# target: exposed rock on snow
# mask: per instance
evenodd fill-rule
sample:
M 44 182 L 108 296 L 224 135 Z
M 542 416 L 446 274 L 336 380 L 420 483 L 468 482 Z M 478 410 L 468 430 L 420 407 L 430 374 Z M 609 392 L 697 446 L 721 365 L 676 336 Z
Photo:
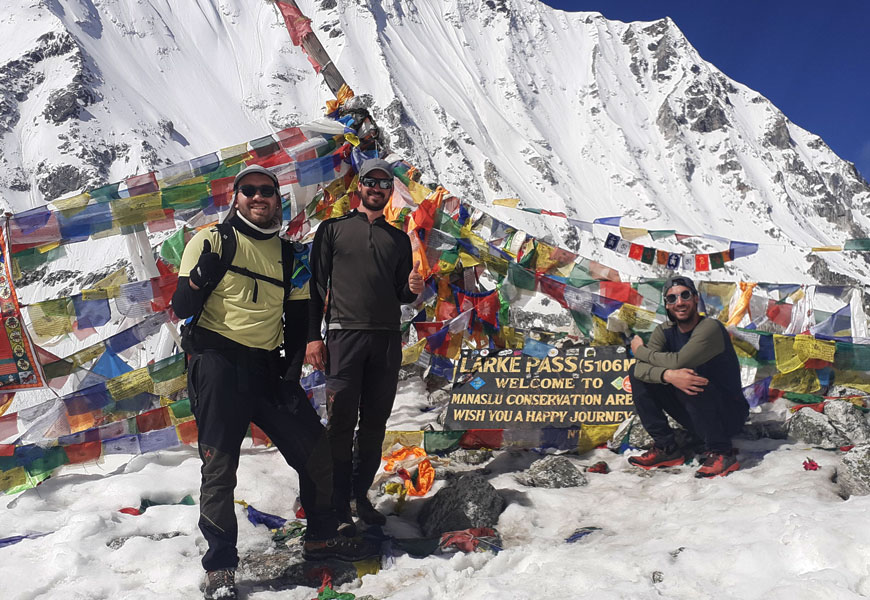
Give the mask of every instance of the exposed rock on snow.
M 854 448 L 841 457 L 837 470 L 837 481 L 841 487 L 844 496 L 859 495 L 870 495 L 870 445 L 862 445 Z
M 576 468 L 571 460 L 563 456 L 547 456 L 533 463 L 527 471 L 516 476 L 516 480 L 524 485 L 532 487 L 555 488 L 577 487 L 587 485 L 588 481 L 586 477 L 580 470 Z
M 828 400 L 824 408 L 824 415 L 830 419 L 834 427 L 848 439 L 851 444 L 865 444 L 870 442 L 870 426 L 863 412 L 851 402 L 843 400 Z
M 475 527 L 483 527 L 494 528 L 506 504 L 505 501 L 485 478 L 477 474 L 466 474 L 452 480 L 423 506 L 418 516 L 418 522 L 425 536 L 433 536 L 449 531 L 462 530 Z
M 849 439 L 837 429 L 828 417 L 810 408 L 803 408 L 795 413 L 788 422 L 788 433 L 790 438 L 810 444 L 826 448 L 834 448 L 849 444 Z

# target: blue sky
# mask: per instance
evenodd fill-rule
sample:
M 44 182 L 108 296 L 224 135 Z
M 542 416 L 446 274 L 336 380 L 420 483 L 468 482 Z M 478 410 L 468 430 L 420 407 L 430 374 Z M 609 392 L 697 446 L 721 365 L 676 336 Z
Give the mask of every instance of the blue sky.
M 596 11 L 611 19 L 623 21 L 649 21 L 670 16 L 703 57 L 732 78 L 759 92 L 769 99 L 794 123 L 820 136 L 840 157 L 855 163 L 863 178 L 870 180 L 870 27 L 870 0 L 832 0 L 819 2 L 772 0 L 543 0 L 547 4 L 567 11 Z

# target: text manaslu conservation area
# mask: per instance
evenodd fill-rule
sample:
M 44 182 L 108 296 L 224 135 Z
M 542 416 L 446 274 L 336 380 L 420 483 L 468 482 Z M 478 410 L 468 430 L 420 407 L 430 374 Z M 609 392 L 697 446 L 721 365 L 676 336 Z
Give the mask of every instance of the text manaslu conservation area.
M 618 424 L 631 416 L 633 409 L 628 371 L 635 359 L 628 356 L 624 347 L 601 346 L 564 349 L 541 358 L 524 355 L 521 350 L 464 350 L 454 376 L 454 386 L 445 422 L 447 429 L 505 429 L 553 427 L 575 428 L 585 424 L 603 425 Z

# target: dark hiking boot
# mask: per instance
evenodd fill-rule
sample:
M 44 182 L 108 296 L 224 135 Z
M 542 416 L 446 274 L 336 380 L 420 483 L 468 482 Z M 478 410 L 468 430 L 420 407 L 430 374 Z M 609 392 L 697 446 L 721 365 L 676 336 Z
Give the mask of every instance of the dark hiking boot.
M 356 499 L 356 510 L 357 514 L 362 521 L 369 525 L 375 525 L 382 526 L 386 524 L 386 517 L 375 508 L 367 496 L 361 496 Z
M 205 600 L 238 600 L 238 593 L 234 579 L 235 571 L 230 569 L 221 569 L 223 570 L 210 571 L 206 573 L 204 596 Z
M 695 474 L 695 478 L 710 478 L 718 476 L 725 476 L 734 471 L 739 470 L 740 465 L 733 451 L 728 453 L 712 452 L 706 453 L 706 458 L 700 468 Z
M 335 510 L 338 521 L 337 531 L 341 535 L 345 537 L 351 538 L 357 535 L 357 527 L 353 519 L 349 503 L 345 508 Z
M 349 562 L 355 562 L 380 555 L 380 545 L 373 542 L 359 537 L 350 538 L 339 535 L 325 540 L 309 540 L 304 542 L 303 546 L 302 555 L 305 560 L 314 561 L 326 560 L 330 559 Z
M 680 465 L 685 462 L 685 455 L 678 447 L 668 448 L 661 448 L 654 446 L 639 456 L 632 456 L 627 460 L 631 464 L 648 470 L 656 468 Z

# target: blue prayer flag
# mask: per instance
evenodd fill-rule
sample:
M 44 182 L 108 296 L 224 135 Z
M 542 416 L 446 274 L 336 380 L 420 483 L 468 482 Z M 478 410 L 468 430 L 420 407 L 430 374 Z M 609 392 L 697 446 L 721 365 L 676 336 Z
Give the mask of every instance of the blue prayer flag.
M 77 321 L 77 328 L 82 329 L 102 326 L 108 323 L 111 318 L 111 310 L 109 304 L 108 298 L 89 299 L 85 300 L 80 294 L 72 297 Z
M 615 216 L 613 217 L 598 218 L 593 221 L 594 224 L 614 226 L 619 226 L 620 224 L 621 216 Z

